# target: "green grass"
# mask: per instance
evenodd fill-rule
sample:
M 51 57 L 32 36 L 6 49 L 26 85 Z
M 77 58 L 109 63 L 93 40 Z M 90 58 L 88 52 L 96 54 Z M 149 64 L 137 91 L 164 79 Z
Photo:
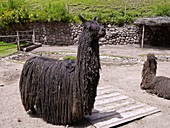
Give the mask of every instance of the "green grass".
M 15 53 L 16 51 L 17 53 L 17 49 L 16 46 L 17 48 L 16 44 L 11 44 L 3 42 L 0 42 L 0 57 L 3 57 L 8 56 Z
M 124 59 L 128 58 L 129 59 L 133 59 L 133 57 L 127 56 L 121 56 L 115 55 L 103 54 L 99 55 L 101 56 L 105 56 L 115 58 L 120 58 Z
M 165 15 L 170 16 L 170 0 L 94 0 L 42 0 L 1 0 L 0 5 L 0 26 L 6 26 L 13 23 L 33 22 L 36 21 L 48 21 L 46 22 L 56 21 L 61 22 L 59 21 L 66 22 L 79 22 L 78 16 L 76 15 L 81 14 L 87 18 L 87 19 L 91 19 L 92 17 L 97 16 L 98 17 L 98 21 L 106 24 L 110 23 L 111 24 L 121 25 L 125 23 L 131 23 L 134 19 L 138 17 L 155 16 L 161 16 Z
M 64 59 L 62 60 L 67 60 L 68 59 L 72 60 L 76 60 L 76 57 L 74 56 L 66 56 L 62 58 Z

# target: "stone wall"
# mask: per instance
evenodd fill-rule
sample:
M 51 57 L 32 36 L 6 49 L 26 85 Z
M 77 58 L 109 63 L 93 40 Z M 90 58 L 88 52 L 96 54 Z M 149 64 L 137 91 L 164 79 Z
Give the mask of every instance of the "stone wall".
M 105 44 L 115 45 L 119 44 L 119 45 L 136 44 L 138 44 L 140 39 L 139 30 L 139 28 L 138 27 L 133 25 L 129 26 L 126 25 L 122 27 L 117 27 L 109 25 L 105 26 L 105 27 L 107 31 L 105 32 L 107 32 L 105 37 L 101 39 L 100 40 L 100 45 L 107 45 Z M 74 31 L 72 31 L 74 42 L 76 43 L 78 42 L 79 34 L 81 33 L 82 27 L 81 25 L 76 24 L 72 24 L 72 30 Z
M 0 35 L 7 35 L 16 34 L 16 31 L 19 30 L 19 31 L 26 30 L 30 30 L 34 29 L 35 30 L 36 42 L 39 42 L 43 44 L 52 45 L 72 45 L 78 43 L 78 39 L 80 34 L 82 30 L 82 25 L 78 24 L 59 23 L 53 22 L 50 23 L 46 22 L 42 22 L 37 23 L 29 23 L 21 25 L 22 24 L 16 24 L 12 25 L 8 28 L 4 29 L 0 29 Z M 134 44 L 139 44 L 141 39 L 141 34 L 138 27 L 133 25 L 127 26 L 129 25 L 125 25 L 122 27 L 118 27 L 109 25 L 105 26 L 107 33 L 105 37 L 101 39 L 100 40 L 100 45 L 106 45 L 108 44 L 113 45 L 117 45 L 117 44 L 121 45 Z M 10 42 L 10 39 L 8 39 L 8 42 Z M 2 40 L 2 38 L 0 38 L 1 42 Z
M 70 45 L 74 44 L 74 42 L 72 34 L 72 29 L 71 25 L 67 23 L 49 22 L 38 22 L 33 23 L 17 24 L 12 24 L 8 27 L 6 28 L 0 29 L 0 35 L 16 35 L 16 31 L 34 30 L 35 30 L 35 41 L 43 44 L 52 45 Z M 0 41 L 12 42 L 15 41 L 14 38 L 0 38 Z
M 67 23 L 42 23 L 40 27 L 40 24 L 35 26 L 34 24 L 34 26 L 36 38 L 36 42 L 39 42 L 43 44 L 54 45 L 70 45 L 74 44 L 73 39 L 71 25 Z

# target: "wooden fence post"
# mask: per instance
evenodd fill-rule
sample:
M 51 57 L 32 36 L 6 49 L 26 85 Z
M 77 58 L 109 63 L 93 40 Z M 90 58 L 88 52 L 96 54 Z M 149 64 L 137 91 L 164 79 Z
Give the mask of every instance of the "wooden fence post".
M 145 29 L 145 25 L 143 23 L 143 25 L 142 28 L 143 26 L 142 31 L 142 37 L 141 48 L 143 48 L 144 44 L 144 37 Z
M 35 44 L 35 30 L 33 28 L 33 32 L 32 39 L 33 44 Z
M 126 16 L 127 6 L 127 0 L 124 0 L 124 16 Z
M 19 35 L 19 31 L 17 31 L 17 50 L 20 51 L 20 40 Z
M 66 11 L 69 12 L 69 5 L 67 3 L 65 6 Z

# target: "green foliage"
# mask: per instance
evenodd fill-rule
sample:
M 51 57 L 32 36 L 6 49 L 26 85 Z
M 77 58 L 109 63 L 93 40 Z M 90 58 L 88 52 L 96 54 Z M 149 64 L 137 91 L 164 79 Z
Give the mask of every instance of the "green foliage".
M 0 27 L 2 26 L 6 26 L 13 23 L 33 22 L 36 21 L 45 21 L 52 22 L 50 21 L 75 22 L 80 22 L 77 16 L 78 14 L 82 14 L 86 19 L 90 19 L 96 16 L 98 17 L 98 21 L 103 23 L 105 24 L 109 23 L 112 24 L 121 25 L 125 23 L 130 23 L 132 22 L 134 18 L 138 17 L 155 16 L 160 16 L 165 15 L 170 16 L 170 0 L 94 0 L 96 1 L 90 0 L 42 0 L 1 0 L 0 5 Z
M 64 5 L 60 3 L 49 3 L 45 6 L 44 10 L 46 17 L 48 21 L 68 21 L 69 19 L 68 14 L 65 9 Z
M 29 21 L 28 16 L 28 12 L 25 1 L 23 0 L 2 0 L 2 2 L 0 4 L 0 26 L 4 26 L 9 24 L 12 23 L 17 23 L 22 22 Z
M 72 15 L 69 14 L 67 10 L 66 12 L 65 6 L 62 2 L 56 1 L 57 2 L 49 1 L 48 2 L 42 1 L 44 2 L 38 1 L 40 2 L 36 1 L 22 0 L 2 0 L 2 2 L 0 4 L 0 26 L 6 26 L 10 24 L 11 23 L 21 23 L 25 22 L 42 21 L 54 21 L 71 22 L 72 20 Z
M 45 2 L 41 4 L 43 5 L 38 4 L 40 5 L 36 4 L 33 4 L 33 10 L 35 11 L 30 11 L 29 18 L 32 21 L 49 21 L 47 22 L 56 21 L 69 22 L 70 20 L 70 16 L 68 12 L 66 11 L 65 6 L 65 5 L 60 2 L 49 2 L 45 3 Z

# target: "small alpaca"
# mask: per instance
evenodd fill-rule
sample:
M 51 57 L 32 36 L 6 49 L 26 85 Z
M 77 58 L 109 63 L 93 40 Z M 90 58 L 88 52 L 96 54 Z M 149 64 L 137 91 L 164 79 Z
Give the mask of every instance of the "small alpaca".
M 80 14 L 79 17 L 83 24 L 83 28 L 82 32 L 79 37 L 77 59 L 74 61 L 69 59 L 65 60 L 56 60 L 48 58 L 42 57 L 33 57 L 26 61 L 23 67 L 22 73 L 20 79 L 20 91 L 22 103 L 26 111 L 30 110 L 34 113 L 36 113 L 46 121 L 53 124 L 58 125 L 65 125 L 70 124 L 79 120 L 85 115 L 91 115 L 95 100 L 100 75 L 99 72 L 100 68 L 99 49 L 99 39 L 105 36 L 106 32 L 103 26 L 99 25 L 96 20 L 96 17 L 89 21 L 85 20 Z
M 142 80 L 140 85 L 141 89 L 145 90 L 150 93 L 155 94 L 159 97 L 165 98 L 166 99 L 170 99 L 170 78 L 169 78 L 162 76 L 156 76 L 157 64 L 156 58 L 157 59 L 154 54 L 149 53 L 148 55 L 147 53 L 147 59 L 144 64 L 143 66 L 142 75 Z

